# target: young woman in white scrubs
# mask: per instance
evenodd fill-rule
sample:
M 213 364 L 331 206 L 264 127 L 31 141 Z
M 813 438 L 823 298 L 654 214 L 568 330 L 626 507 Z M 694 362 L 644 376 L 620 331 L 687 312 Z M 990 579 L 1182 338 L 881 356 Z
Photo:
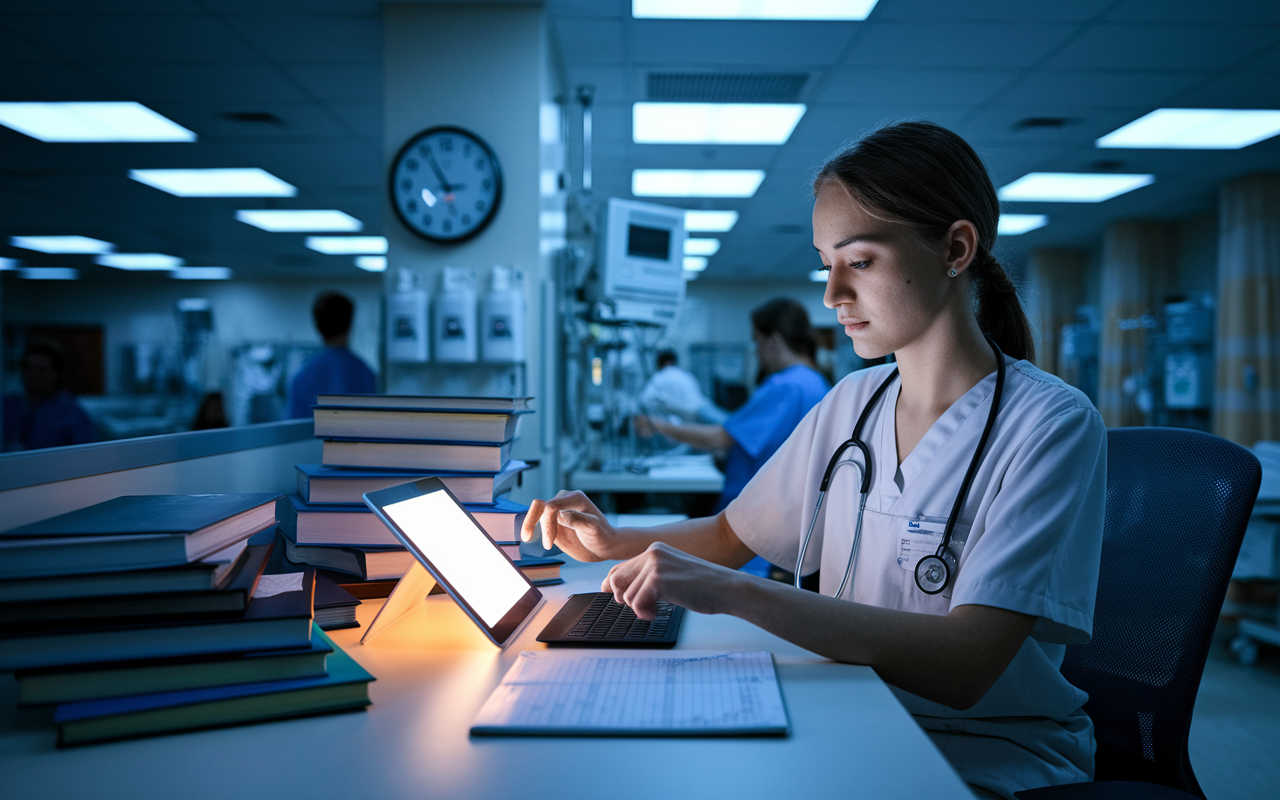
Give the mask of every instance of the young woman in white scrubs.
M 558 546 L 578 560 L 627 559 L 613 567 L 602 586 L 647 618 L 661 599 L 704 613 L 730 613 L 833 660 L 870 665 L 885 680 L 960 773 L 982 796 L 1010 797 L 1020 789 L 1089 780 L 1093 771 L 1093 728 L 1081 707 L 1087 697 L 1059 673 L 1065 645 L 1089 640 L 1100 556 L 1105 486 L 1105 432 L 1100 416 L 1082 393 L 1032 366 L 1032 335 L 1011 283 L 992 253 L 1000 209 L 991 181 L 973 148 L 948 130 L 928 123 L 902 123 L 875 131 L 824 165 L 815 181 L 814 244 L 829 272 L 825 298 L 863 359 L 895 354 L 897 362 L 846 376 L 808 416 L 721 515 L 648 529 L 617 529 L 579 492 L 534 503 L 521 534 L 529 541 L 540 522 L 544 547 Z M 947 551 L 955 567 L 939 593 L 927 594 L 916 581 L 916 565 L 935 553 L 989 419 L 999 373 L 1003 372 L 1002 397 L 969 487 L 957 512 Z M 831 457 L 866 410 L 862 439 L 870 453 L 872 474 L 850 577 L 845 579 L 857 535 L 863 455 L 858 447 L 846 449 L 815 517 L 819 488 Z M 734 571 L 755 555 L 805 575 L 821 568 L 819 594 Z M 813 522 L 803 565 L 795 562 Z M 999 371 L 993 344 L 1003 353 L 1004 369 Z

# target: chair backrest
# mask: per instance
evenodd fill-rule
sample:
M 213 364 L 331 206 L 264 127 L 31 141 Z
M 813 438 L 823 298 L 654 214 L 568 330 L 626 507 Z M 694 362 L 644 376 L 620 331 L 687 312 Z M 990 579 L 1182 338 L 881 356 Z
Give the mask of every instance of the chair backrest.
M 1187 744 L 1193 707 L 1215 626 L 1261 479 L 1260 463 L 1250 451 L 1218 437 L 1190 430 L 1162 428 L 1132 428 L 1108 430 L 1107 486 L 1103 545 L 1092 640 L 1086 645 L 1068 647 L 1061 670 L 1070 682 L 1090 694 L 1085 708 L 1095 723 L 1097 741 L 1096 780 L 1136 780 L 1167 785 L 1204 798 L 1188 759 Z

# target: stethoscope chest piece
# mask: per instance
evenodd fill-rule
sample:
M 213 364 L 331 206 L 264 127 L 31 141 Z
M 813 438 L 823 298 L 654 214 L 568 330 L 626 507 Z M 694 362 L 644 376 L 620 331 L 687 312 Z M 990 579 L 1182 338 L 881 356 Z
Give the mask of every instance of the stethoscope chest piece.
M 926 594 L 933 595 L 940 593 L 947 587 L 956 571 L 956 564 L 955 557 L 947 550 L 943 550 L 942 555 L 932 555 L 921 558 L 917 563 L 915 569 L 915 580 L 919 589 Z

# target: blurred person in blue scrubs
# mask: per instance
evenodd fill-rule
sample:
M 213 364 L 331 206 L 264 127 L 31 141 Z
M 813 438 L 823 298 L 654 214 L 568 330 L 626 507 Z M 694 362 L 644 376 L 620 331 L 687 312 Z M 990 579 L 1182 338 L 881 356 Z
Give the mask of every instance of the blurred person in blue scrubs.
M 315 404 L 319 394 L 364 394 L 376 392 L 376 379 L 369 366 L 349 349 L 349 335 L 354 314 L 354 302 L 339 292 L 327 292 L 317 298 L 312 309 L 315 326 L 323 339 L 326 348 L 310 359 L 291 380 L 288 393 L 287 414 L 289 418 L 305 418 L 313 416 L 311 406 Z
M 806 310 L 799 302 L 789 298 L 775 298 L 752 311 L 751 318 L 759 368 L 757 389 L 743 406 L 728 417 L 723 424 L 677 424 L 655 417 L 637 417 L 637 431 L 642 437 L 654 432 L 708 451 L 725 453 L 725 485 L 712 514 L 718 514 L 734 499 L 788 437 L 800 421 L 825 395 L 830 388 L 829 381 L 816 369 L 815 360 L 817 341 Z M 773 567 L 758 555 L 744 566 L 743 570 L 768 578 Z
M 94 442 L 99 438 L 92 422 L 73 394 L 61 388 L 65 372 L 65 361 L 59 349 L 51 343 L 33 342 L 26 348 L 22 360 L 23 393 L 14 393 L 4 397 L 3 414 L 3 441 L 5 451 L 31 450 Z
M 689 372 L 679 366 L 675 350 L 665 349 L 658 353 L 656 358 L 657 370 L 642 389 L 639 400 L 642 409 L 648 414 L 661 415 L 668 418 L 674 417 L 673 421 L 709 423 L 722 424 L 729 414 L 717 406 L 703 394 L 696 378 Z

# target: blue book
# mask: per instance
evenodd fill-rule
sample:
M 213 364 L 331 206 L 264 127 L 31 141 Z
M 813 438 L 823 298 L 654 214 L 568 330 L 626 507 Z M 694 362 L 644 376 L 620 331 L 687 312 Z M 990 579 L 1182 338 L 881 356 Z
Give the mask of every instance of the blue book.
M 315 435 L 321 438 L 385 439 L 502 443 L 516 438 L 521 416 L 532 412 L 485 410 L 460 411 L 426 409 L 357 407 L 333 404 L 313 406 Z
M 298 495 L 309 504 L 361 504 L 364 494 L 428 477 L 439 477 L 446 486 L 462 503 L 490 503 L 515 486 L 522 471 L 530 467 L 526 462 L 512 458 L 500 472 L 464 472 L 449 470 L 416 470 L 330 467 L 314 464 L 296 464 Z
M 421 470 L 452 470 L 464 472 L 500 472 L 510 458 L 510 442 L 495 443 L 449 442 L 381 439 L 373 440 L 345 439 L 324 439 L 322 451 L 322 463 L 327 466 Z
M 0 579 L 108 572 L 176 566 L 193 562 L 243 540 L 275 523 L 276 494 L 208 494 L 180 495 L 123 496 L 0 533 Z
M 298 545 L 334 545 L 368 547 L 402 547 L 401 543 L 371 510 L 363 504 L 308 504 L 297 495 L 290 494 L 288 503 L 282 503 L 280 526 L 285 535 Z M 493 504 L 463 504 L 489 537 L 499 543 L 510 543 L 518 541 L 518 533 L 529 507 L 505 498 L 498 498 Z
M 316 632 L 333 651 L 327 661 L 327 675 L 84 701 L 59 705 L 54 713 L 60 747 L 198 729 L 232 725 L 363 708 L 369 705 L 368 683 L 375 679 L 322 632 Z

